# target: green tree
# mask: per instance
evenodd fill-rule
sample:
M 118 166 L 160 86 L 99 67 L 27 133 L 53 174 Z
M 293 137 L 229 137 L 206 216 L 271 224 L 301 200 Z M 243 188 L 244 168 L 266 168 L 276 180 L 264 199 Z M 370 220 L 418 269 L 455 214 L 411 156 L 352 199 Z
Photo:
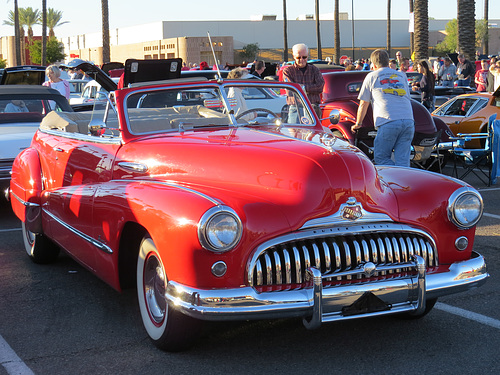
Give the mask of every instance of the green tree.
M 453 53 L 459 51 L 458 42 L 458 23 L 457 19 L 453 19 L 447 23 L 445 29 L 446 35 L 443 41 L 436 46 L 436 53 L 440 55 L 445 55 L 448 53 Z M 487 33 L 487 29 L 485 20 L 475 20 L 475 46 L 480 47 L 486 33 Z
M 38 20 L 40 17 L 40 12 L 38 9 L 34 9 L 30 7 L 26 7 L 28 8 L 20 8 L 19 10 L 20 14 L 20 18 L 23 20 L 23 24 L 27 27 L 28 38 L 29 44 L 31 44 L 33 40 L 33 29 L 32 27 L 36 24 L 38 24 Z
M 14 0 L 14 11 L 9 11 L 8 19 L 3 21 L 3 25 L 13 26 L 15 31 L 15 65 L 22 64 L 23 57 L 21 53 L 22 45 L 22 41 L 24 41 L 24 26 L 21 22 L 19 9 L 17 0 Z
M 258 43 L 250 43 L 252 44 L 248 44 L 243 47 L 243 51 L 240 52 L 240 56 L 244 59 L 248 60 L 252 60 L 252 61 L 256 59 L 259 51 L 260 50 L 259 45 Z
M 7 64 L 7 60 L 3 59 L 0 59 L 0 69 L 4 69 L 5 68 Z
M 47 43 L 47 63 L 51 64 L 64 59 L 66 55 L 64 53 L 64 46 L 58 41 L 56 37 L 50 37 Z M 41 56 L 42 44 L 40 40 L 36 40 L 29 48 L 31 56 L 33 63 L 37 64 L 41 64 Z
M 59 26 L 60 26 L 69 22 L 70 21 L 67 21 L 61 22 L 63 14 L 63 12 L 62 11 L 58 11 L 52 8 L 48 8 L 47 15 L 47 26 L 49 29 L 49 38 L 54 37 L 55 37 L 55 33 L 54 29 Z M 39 23 L 42 24 L 42 19 L 39 19 Z

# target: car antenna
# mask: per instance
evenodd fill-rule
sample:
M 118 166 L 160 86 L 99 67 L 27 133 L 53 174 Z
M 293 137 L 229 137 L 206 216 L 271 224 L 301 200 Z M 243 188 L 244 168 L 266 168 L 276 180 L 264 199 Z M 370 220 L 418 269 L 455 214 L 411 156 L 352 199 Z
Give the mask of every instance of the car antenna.
M 213 56 L 214 57 L 214 61 L 216 68 L 217 72 L 217 76 L 218 76 L 217 80 L 220 84 L 223 81 L 222 78 L 219 67 L 219 65 L 217 62 L 217 60 L 213 46 L 213 44 L 211 40 L 210 34 L 207 30 L 207 33 Z

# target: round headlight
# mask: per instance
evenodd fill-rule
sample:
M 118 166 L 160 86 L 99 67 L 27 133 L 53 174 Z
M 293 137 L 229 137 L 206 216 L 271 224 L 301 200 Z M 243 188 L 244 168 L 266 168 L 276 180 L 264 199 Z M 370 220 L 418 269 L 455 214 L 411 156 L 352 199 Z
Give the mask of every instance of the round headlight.
M 217 252 L 222 252 L 230 250 L 238 243 L 241 237 L 242 229 L 242 225 L 240 219 L 234 211 L 228 207 L 220 206 L 212 208 L 205 213 L 200 221 L 198 232 L 200 243 L 205 249 Z
M 448 214 L 450 221 L 460 228 L 467 229 L 473 227 L 481 219 L 483 208 L 483 203 L 482 198 L 477 191 L 467 187 L 463 187 L 454 192 L 451 196 L 448 203 Z

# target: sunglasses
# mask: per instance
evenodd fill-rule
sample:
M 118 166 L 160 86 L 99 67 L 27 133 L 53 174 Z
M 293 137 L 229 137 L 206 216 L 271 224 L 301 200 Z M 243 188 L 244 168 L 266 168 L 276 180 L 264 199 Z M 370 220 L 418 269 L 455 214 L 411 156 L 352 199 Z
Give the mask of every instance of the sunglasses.
M 297 60 L 298 60 L 302 59 L 307 60 L 308 56 L 295 56 L 297 57 L 293 57 Z

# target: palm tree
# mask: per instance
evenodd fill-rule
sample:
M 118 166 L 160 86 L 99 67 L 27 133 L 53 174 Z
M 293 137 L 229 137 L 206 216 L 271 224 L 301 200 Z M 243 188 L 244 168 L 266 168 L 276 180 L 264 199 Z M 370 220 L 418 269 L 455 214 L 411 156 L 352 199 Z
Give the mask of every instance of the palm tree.
M 8 19 L 3 21 L 3 25 L 14 26 L 15 44 L 15 59 L 14 64 L 19 66 L 22 62 L 21 57 L 21 39 L 24 38 L 24 30 L 20 22 L 20 18 L 18 4 L 17 0 L 14 0 L 14 11 L 9 11 L 8 15 Z
M 483 41 L 484 48 L 483 51 L 484 54 L 489 55 L 489 43 L 488 26 L 489 14 L 488 16 L 489 10 L 489 2 L 488 0 L 484 0 L 484 20 L 486 28 L 486 32 Z
M 340 30 L 339 23 L 340 25 L 339 16 L 339 0 L 335 0 L 334 15 L 334 48 L 335 53 L 334 60 L 335 64 L 339 65 L 340 63 L 340 57 L 341 53 L 340 46 Z
M 429 58 L 428 57 L 428 0 L 414 0 L 414 43 L 415 61 Z
M 25 25 L 27 26 L 28 38 L 28 43 L 31 44 L 33 40 L 33 31 L 32 26 L 39 23 L 38 22 L 38 21 L 40 17 L 40 12 L 38 9 L 34 9 L 30 7 L 26 8 L 21 8 L 20 11 L 22 13 L 22 17 Z
M 390 57 L 391 53 L 391 0 L 387 0 L 387 51 Z
M 102 30 L 103 52 L 103 63 L 110 62 L 110 50 L 109 27 L 109 13 L 108 0 L 101 0 L 102 14 Z
M 315 12 L 316 24 L 317 44 L 317 50 L 318 50 L 317 54 L 317 58 L 322 61 L 322 51 L 321 42 L 320 29 L 319 10 L 319 0 L 315 0 Z
M 287 26 L 287 15 L 286 4 L 286 0 L 283 0 L 283 26 L 284 44 L 283 57 L 283 61 L 288 61 L 288 45 Z
M 414 31 L 410 32 L 410 48 L 409 52 L 410 56 L 411 56 L 414 50 Z M 413 0 L 409 0 L 409 12 L 410 14 L 414 13 L 414 7 Z
M 41 65 L 46 65 L 47 61 L 47 7 L 46 0 L 42 0 L 42 38 L 41 59 Z
M 54 28 L 62 25 L 68 23 L 68 21 L 60 22 L 62 18 L 63 13 L 62 11 L 58 11 L 52 8 L 48 8 L 47 17 L 47 26 L 49 29 L 49 38 L 51 37 L 55 37 L 55 35 Z
M 457 3 L 458 36 L 458 48 L 460 52 L 464 54 L 467 59 L 471 60 L 475 60 L 475 0 L 458 0 Z

